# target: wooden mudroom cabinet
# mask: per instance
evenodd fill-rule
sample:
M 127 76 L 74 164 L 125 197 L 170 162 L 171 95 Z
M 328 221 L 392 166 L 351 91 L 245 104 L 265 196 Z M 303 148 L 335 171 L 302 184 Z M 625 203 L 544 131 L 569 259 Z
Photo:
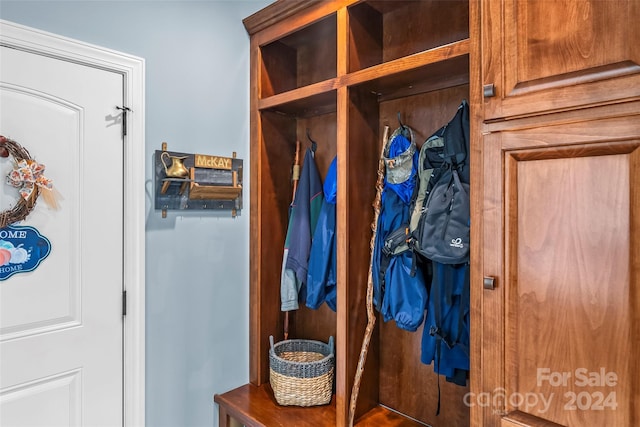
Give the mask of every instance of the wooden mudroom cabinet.
M 640 3 L 636 1 L 489 1 L 479 3 L 480 21 L 479 55 L 481 91 L 473 92 L 478 140 L 472 188 L 474 199 L 472 267 L 472 357 L 471 378 L 472 426 L 635 426 L 640 424 L 640 364 L 636 353 L 640 347 L 640 67 Z
M 470 387 L 457 386 L 440 379 L 441 411 L 437 417 L 438 383 L 432 367 L 420 363 L 421 330 L 411 334 L 379 319 L 376 324 L 359 393 L 356 426 L 632 426 L 640 424 L 640 367 L 632 352 L 640 347 L 639 247 L 640 116 L 640 2 L 632 1 L 445 0 L 389 1 L 362 0 L 308 1 L 279 0 L 243 21 L 251 39 L 250 282 L 250 383 L 216 396 L 222 427 L 234 419 L 247 426 L 347 426 L 352 385 L 367 321 L 365 303 L 377 165 L 384 126 L 398 127 L 398 114 L 422 142 L 451 118 L 462 99 L 470 100 L 472 145 L 471 364 Z M 337 242 L 337 310 L 301 308 L 290 315 L 290 338 L 336 340 L 335 394 L 330 405 L 307 408 L 277 406 L 269 385 L 269 336 L 283 340 L 284 315 L 280 310 L 280 278 L 291 191 L 291 170 L 297 141 L 307 148 L 311 139 L 317 143 L 316 162 L 323 177 L 335 155 L 338 159 Z M 575 385 L 601 374 L 604 385 Z M 602 410 L 592 407 L 602 393 Z

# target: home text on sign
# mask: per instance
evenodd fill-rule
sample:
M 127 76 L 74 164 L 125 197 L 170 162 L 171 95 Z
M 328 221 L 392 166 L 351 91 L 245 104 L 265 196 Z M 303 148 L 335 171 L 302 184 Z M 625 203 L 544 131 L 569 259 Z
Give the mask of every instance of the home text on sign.
M 0 229 L 0 239 L 26 239 L 27 235 L 27 231 L 23 230 L 16 230 L 9 228 L 2 228 L 4 229 Z
M 195 154 L 194 166 L 197 167 L 206 168 L 221 169 L 232 170 L 232 158 L 223 157 L 206 155 Z

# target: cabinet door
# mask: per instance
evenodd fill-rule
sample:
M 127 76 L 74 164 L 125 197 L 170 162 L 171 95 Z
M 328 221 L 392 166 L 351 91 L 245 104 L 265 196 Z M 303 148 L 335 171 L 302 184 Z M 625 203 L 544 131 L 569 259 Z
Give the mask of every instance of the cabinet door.
M 481 2 L 482 26 L 482 80 L 485 90 L 484 119 L 497 119 L 611 103 L 617 100 L 637 99 L 640 94 L 640 3 L 636 0 L 572 0 L 560 1 L 491 0 Z
M 640 116 L 606 119 L 485 135 L 483 150 L 483 249 L 482 275 L 493 280 L 481 293 L 482 356 L 481 390 L 473 393 L 468 404 L 481 412 L 482 426 L 635 426 L 640 422 L 640 408 L 636 400 L 640 382 L 640 364 L 636 353 L 640 337 L 638 314 L 640 310 L 640 255 L 638 244 L 640 233 Z

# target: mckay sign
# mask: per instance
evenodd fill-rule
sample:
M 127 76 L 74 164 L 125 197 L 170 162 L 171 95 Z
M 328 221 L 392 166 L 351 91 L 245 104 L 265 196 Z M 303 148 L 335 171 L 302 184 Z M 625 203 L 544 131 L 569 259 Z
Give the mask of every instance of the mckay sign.
M 231 170 L 232 168 L 232 158 L 223 157 L 206 155 L 195 154 L 194 165 L 195 167 L 204 168 Z

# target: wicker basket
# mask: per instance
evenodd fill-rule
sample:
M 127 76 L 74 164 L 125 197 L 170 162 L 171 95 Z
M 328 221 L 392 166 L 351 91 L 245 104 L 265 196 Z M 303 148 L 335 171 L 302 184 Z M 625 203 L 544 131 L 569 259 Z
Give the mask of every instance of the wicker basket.
M 307 406 L 324 405 L 330 403 L 332 395 L 334 372 L 334 346 L 333 337 L 330 337 L 328 344 L 319 341 L 307 340 L 287 340 L 274 344 L 273 336 L 270 336 L 271 349 L 269 353 L 270 367 L 270 381 L 277 403 L 284 406 Z

